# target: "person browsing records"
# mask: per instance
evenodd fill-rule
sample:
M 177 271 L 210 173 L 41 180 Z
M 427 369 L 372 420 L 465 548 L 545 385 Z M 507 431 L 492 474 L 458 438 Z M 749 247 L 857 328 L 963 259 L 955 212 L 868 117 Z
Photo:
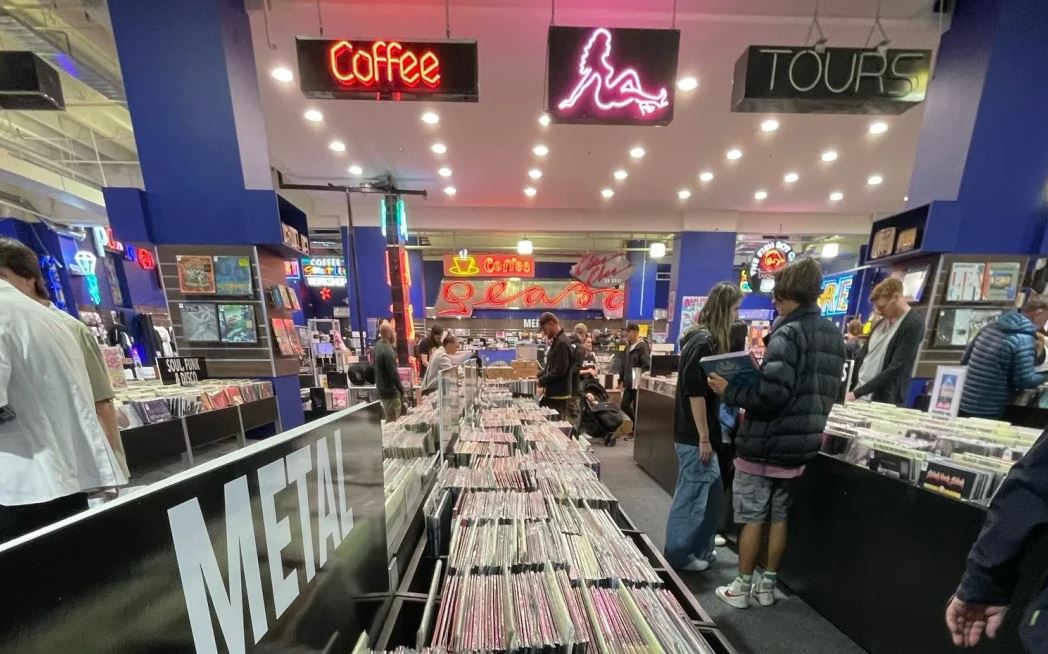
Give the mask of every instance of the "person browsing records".
M 466 351 L 460 351 L 460 345 L 456 336 L 450 333 L 446 333 L 443 338 L 441 347 L 431 351 L 430 362 L 425 376 L 422 383 L 423 394 L 428 394 L 438 389 L 437 388 L 441 372 L 456 367 L 475 354 L 474 352 Z
M 539 376 L 537 385 L 544 390 L 540 405 L 555 409 L 563 420 L 568 414 L 568 404 L 574 388 L 574 356 L 568 340 L 555 314 L 547 311 L 539 317 L 539 328 L 549 341 L 549 346 L 546 356 L 546 366 Z
M 430 360 L 432 355 L 432 351 L 442 346 L 445 332 L 444 328 L 440 324 L 435 324 L 431 329 L 429 333 L 421 340 L 417 349 L 417 353 L 420 367 L 420 376 L 425 377 L 427 370 L 430 365 Z
M 396 420 L 402 414 L 405 391 L 399 375 L 395 346 L 396 342 L 396 333 L 393 324 L 389 322 L 380 324 L 379 331 L 380 339 L 374 348 L 374 366 L 377 391 L 382 405 L 384 417 L 388 421 Z
M 713 288 L 696 324 L 685 335 L 682 340 L 674 406 L 674 438 L 679 472 L 666 527 L 665 554 L 672 567 L 689 571 L 705 571 L 713 560 L 714 542 L 722 511 L 723 498 L 718 452 L 721 446 L 719 399 L 709 386 L 701 360 L 705 357 L 730 351 L 732 327 L 737 318 L 742 296 L 738 286 L 724 281 Z
M 717 598 L 738 609 L 748 608 L 751 597 L 764 606 L 773 605 L 777 574 L 785 553 L 791 480 L 803 475 L 805 464 L 818 456 L 827 417 L 837 396 L 846 355 L 843 336 L 834 324 L 823 318 L 816 302 L 821 293 L 822 273 L 818 263 L 807 257 L 798 259 L 776 273 L 773 304 L 780 315 L 768 337 L 764 363 L 753 383 L 736 385 L 713 373 L 707 382 L 725 403 L 745 409 L 745 418 L 736 438 L 735 478 L 733 485 L 733 507 L 736 522 L 742 524 L 739 542 L 739 574 L 730 585 L 716 588 Z M 766 532 L 768 541 L 763 579 L 753 576 Z
M 882 318 L 874 327 L 861 353 L 861 363 L 857 376 L 857 387 L 846 396 L 849 401 L 865 397 L 877 402 L 882 402 L 901 406 L 905 405 L 919 348 L 924 335 L 923 318 L 916 312 L 911 310 L 903 295 L 902 282 L 890 276 L 876 285 L 870 296 L 871 301 Z
M 637 391 L 636 384 L 642 371 L 650 370 L 651 359 L 649 346 L 640 336 L 640 327 L 634 323 L 628 323 L 625 330 L 626 350 L 620 359 L 619 382 L 622 389 L 621 409 L 629 416 L 635 427 L 636 423 L 636 403 Z M 623 439 L 627 441 L 632 440 L 634 435 L 630 434 Z

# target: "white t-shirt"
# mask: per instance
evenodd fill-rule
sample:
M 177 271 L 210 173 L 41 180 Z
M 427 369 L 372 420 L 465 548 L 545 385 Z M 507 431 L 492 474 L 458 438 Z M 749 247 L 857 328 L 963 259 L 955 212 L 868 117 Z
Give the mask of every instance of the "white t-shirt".
M 60 316 L 25 296 L 7 282 L 0 280 L 0 407 L 7 406 L 15 418 L 0 424 L 0 505 L 19 505 L 41 503 L 79 492 L 127 484 L 127 478 L 120 469 L 95 413 L 95 406 L 82 353 Z
M 865 385 L 882 371 L 887 348 L 910 309 L 909 308 L 889 325 L 887 320 L 882 320 L 875 328 L 871 334 L 867 353 L 861 364 L 858 377 L 858 386 Z

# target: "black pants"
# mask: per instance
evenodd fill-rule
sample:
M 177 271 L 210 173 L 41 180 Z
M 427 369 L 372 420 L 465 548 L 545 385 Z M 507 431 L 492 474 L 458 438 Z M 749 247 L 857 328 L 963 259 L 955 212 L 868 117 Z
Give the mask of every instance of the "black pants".
M 0 544 L 88 509 L 87 494 L 83 493 L 76 493 L 71 495 L 58 498 L 48 502 L 34 504 L 11 506 L 0 505 Z
M 568 413 L 568 398 L 560 399 L 555 399 L 544 396 L 539 402 L 539 406 L 544 407 L 549 407 L 557 411 L 561 418 L 565 420 Z
M 629 388 L 623 388 L 620 407 L 625 414 L 634 422 L 634 427 L 636 427 L 636 404 L 637 390 Z

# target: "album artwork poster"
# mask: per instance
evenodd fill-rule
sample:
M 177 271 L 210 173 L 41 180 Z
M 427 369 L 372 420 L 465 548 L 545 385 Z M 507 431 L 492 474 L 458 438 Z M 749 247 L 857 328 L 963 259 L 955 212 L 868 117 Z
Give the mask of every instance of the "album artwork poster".
M 185 294 L 208 294 L 212 295 L 216 293 L 216 283 L 213 262 L 211 256 L 200 256 L 178 255 L 176 258 L 180 291 Z
M 183 334 L 188 342 L 220 342 L 216 305 L 207 303 L 187 303 L 179 304 L 181 315 Z
M 214 264 L 217 295 L 232 296 L 251 296 L 253 292 L 251 273 L 250 256 L 226 256 L 213 256 Z
M 242 344 L 253 344 L 258 342 L 255 318 L 254 306 L 247 304 L 218 304 L 218 310 L 220 339 L 223 343 Z

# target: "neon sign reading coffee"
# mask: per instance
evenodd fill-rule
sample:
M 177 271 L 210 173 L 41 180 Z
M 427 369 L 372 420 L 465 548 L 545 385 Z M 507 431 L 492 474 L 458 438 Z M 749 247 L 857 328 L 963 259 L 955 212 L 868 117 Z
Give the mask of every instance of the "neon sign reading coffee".
M 378 88 L 383 82 L 394 85 L 402 85 L 413 88 L 421 84 L 431 88 L 438 88 L 441 82 L 440 60 L 436 54 L 428 50 L 420 54 L 396 41 L 373 41 L 369 48 L 357 46 L 346 40 L 341 40 L 329 47 L 329 71 L 336 81 L 345 86 L 359 85 L 364 88 Z

